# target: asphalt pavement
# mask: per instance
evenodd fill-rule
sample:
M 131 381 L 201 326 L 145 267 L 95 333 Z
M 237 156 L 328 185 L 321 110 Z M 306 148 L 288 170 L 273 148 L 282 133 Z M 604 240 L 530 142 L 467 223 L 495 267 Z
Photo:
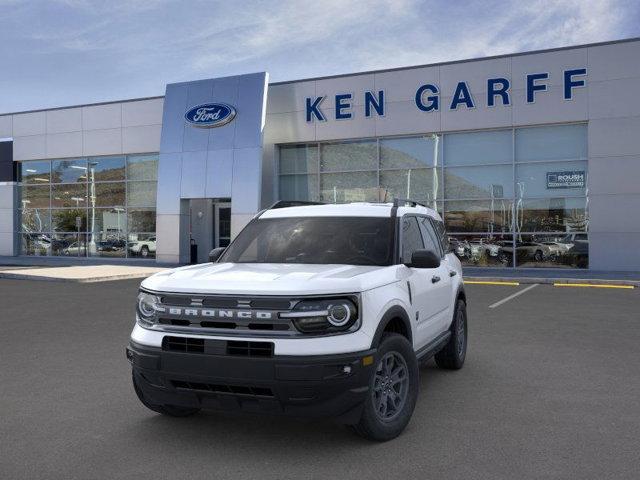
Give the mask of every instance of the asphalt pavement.
M 421 369 L 421 392 L 413 418 L 403 436 L 383 444 L 371 443 L 330 422 L 210 413 L 184 419 L 167 418 L 150 412 L 139 403 L 130 384 L 130 372 L 124 350 L 132 324 L 138 280 L 83 284 L 0 279 L 0 479 L 187 479 L 194 478 L 257 479 L 352 479 L 541 479 L 637 479 L 640 466 L 640 289 L 559 288 L 543 284 L 505 301 L 501 301 L 528 286 L 468 285 L 470 340 L 466 366 L 458 372 L 440 371 L 431 361 Z

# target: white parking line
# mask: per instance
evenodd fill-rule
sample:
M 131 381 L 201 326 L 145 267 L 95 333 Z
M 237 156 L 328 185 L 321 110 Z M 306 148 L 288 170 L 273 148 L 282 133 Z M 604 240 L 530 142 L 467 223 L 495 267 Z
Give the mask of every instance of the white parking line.
M 517 297 L 534 288 L 540 284 L 533 284 L 529 286 L 511 295 L 510 295 L 503 299 L 489 306 L 489 308 L 495 308 Z

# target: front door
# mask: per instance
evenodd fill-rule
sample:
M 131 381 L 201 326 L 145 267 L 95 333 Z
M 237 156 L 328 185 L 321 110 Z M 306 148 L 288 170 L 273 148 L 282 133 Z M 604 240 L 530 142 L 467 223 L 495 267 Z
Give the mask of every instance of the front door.
M 227 247 L 231 240 L 231 203 L 214 203 L 214 235 L 213 242 L 214 248 L 223 247 Z

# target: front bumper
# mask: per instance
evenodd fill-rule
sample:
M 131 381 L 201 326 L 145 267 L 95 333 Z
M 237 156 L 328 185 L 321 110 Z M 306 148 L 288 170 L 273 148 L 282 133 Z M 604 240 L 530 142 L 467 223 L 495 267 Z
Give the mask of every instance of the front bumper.
M 355 423 L 360 417 L 362 406 L 369 390 L 369 382 L 375 363 L 375 349 L 355 353 L 331 355 L 297 356 L 247 357 L 224 354 L 194 353 L 167 351 L 157 347 L 143 346 L 132 341 L 127 348 L 127 358 L 131 362 L 135 379 L 146 401 L 156 405 L 172 405 L 220 410 L 236 410 L 250 412 L 319 417 L 334 417 L 345 423 Z

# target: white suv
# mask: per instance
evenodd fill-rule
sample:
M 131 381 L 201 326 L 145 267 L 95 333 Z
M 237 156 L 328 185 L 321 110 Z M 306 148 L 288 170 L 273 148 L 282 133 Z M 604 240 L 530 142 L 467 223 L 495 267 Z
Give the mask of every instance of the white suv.
M 393 204 L 314 205 L 283 201 L 255 216 L 228 248 L 212 250 L 212 263 L 187 266 L 156 274 L 143 281 L 138 296 L 136 322 L 126 354 L 132 365 L 134 388 L 143 404 L 154 411 L 173 416 L 188 416 L 204 408 L 332 417 L 353 426 L 358 433 L 373 440 L 387 440 L 399 435 L 408 423 L 416 403 L 419 386 L 419 363 L 435 356 L 436 364 L 445 369 L 461 369 L 465 359 L 467 342 L 467 316 L 460 261 L 447 247 L 443 223 L 438 213 L 415 202 L 397 199 Z

